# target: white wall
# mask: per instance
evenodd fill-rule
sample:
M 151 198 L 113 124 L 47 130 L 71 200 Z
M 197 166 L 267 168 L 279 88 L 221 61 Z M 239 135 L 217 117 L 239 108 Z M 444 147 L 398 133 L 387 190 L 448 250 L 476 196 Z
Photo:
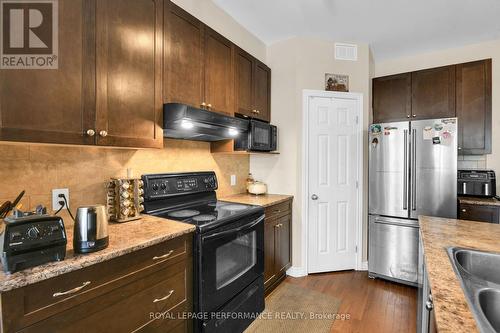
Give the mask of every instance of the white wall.
M 233 42 L 260 60 L 265 62 L 266 58 L 266 45 L 242 26 L 228 14 L 217 6 L 212 1 L 206 0 L 171 0 L 176 4 Z
M 462 47 L 420 54 L 386 61 L 375 64 L 375 77 L 377 77 L 399 73 L 459 63 L 492 58 L 492 154 L 486 155 L 486 167 L 500 173 L 500 140 L 500 40 L 486 42 L 469 45 Z M 480 161 L 471 156 L 465 156 L 465 161 L 459 161 L 460 164 L 469 167 L 475 166 L 484 167 L 483 157 L 479 157 Z M 497 184 L 497 192 L 500 193 L 500 181 Z
M 369 123 L 369 49 L 367 45 L 358 45 L 358 61 L 335 61 L 334 56 L 334 43 L 329 41 L 302 37 L 289 39 L 269 46 L 267 52 L 267 61 L 272 70 L 272 123 L 278 126 L 279 132 L 279 147 L 280 155 L 274 156 L 251 156 L 250 169 L 256 179 L 265 181 L 269 186 L 269 193 L 280 193 L 295 195 L 293 211 L 293 266 L 298 267 L 302 266 L 301 255 L 302 248 L 301 239 L 301 201 L 302 191 L 301 187 L 302 103 L 302 89 L 324 90 L 324 73 L 348 74 L 350 79 L 350 91 L 363 93 L 364 100 L 364 125 Z M 363 215 L 366 219 L 366 209 Z M 366 235 L 366 221 L 364 234 Z M 366 245 L 364 253 L 366 259 Z

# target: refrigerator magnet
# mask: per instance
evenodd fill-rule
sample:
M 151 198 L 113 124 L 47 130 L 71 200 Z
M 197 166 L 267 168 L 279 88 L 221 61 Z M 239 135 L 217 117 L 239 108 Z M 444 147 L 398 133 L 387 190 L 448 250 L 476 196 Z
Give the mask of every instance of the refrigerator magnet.
M 423 130 L 423 140 L 431 140 L 434 136 L 434 132 L 432 127 L 428 126 L 425 126 Z
M 441 131 L 443 129 L 443 125 L 438 123 L 437 122 L 434 126 L 434 129 L 437 131 Z
M 372 135 L 380 135 L 382 131 L 381 125 L 379 124 L 375 124 L 370 126 L 370 131 Z
M 376 137 L 372 139 L 371 144 L 373 148 L 376 148 L 379 142 L 378 137 L 377 139 Z
M 452 135 L 450 131 L 448 130 L 444 130 L 442 134 L 443 139 L 448 140 L 446 139 L 451 139 Z
M 432 140 L 433 144 L 441 144 L 441 140 L 439 136 L 435 136 L 437 137 L 433 137 Z

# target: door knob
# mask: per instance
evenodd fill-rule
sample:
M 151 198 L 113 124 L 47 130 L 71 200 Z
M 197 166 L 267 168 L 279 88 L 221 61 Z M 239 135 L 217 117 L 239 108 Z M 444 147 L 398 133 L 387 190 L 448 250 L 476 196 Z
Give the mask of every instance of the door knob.
M 92 129 L 88 129 L 86 132 L 87 135 L 91 137 L 95 135 L 95 131 Z
M 315 194 L 314 193 L 311 197 L 312 200 L 317 200 L 320 198 Z
M 108 135 L 107 131 L 103 130 L 102 129 L 99 133 L 100 136 L 102 137 L 106 137 Z

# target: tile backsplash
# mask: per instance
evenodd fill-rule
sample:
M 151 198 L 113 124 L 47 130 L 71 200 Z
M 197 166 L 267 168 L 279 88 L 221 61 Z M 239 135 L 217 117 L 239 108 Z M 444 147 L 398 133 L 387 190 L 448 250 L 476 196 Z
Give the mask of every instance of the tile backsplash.
M 486 155 L 458 155 L 457 166 L 458 169 L 486 169 Z
M 134 177 L 149 173 L 200 171 L 216 171 L 219 183 L 218 196 L 245 192 L 245 181 L 249 171 L 249 156 L 243 155 L 210 154 L 210 143 L 203 142 L 172 140 L 165 140 L 163 149 L 131 149 L 96 147 L 7 143 L 0 143 L 0 203 L 6 200 L 13 200 L 22 189 L 26 190 L 26 194 L 22 201 L 23 209 L 32 209 L 38 204 L 46 205 L 51 211 L 51 190 L 57 188 L 70 188 L 70 206 L 73 213 L 79 205 L 105 203 L 105 182 L 112 177 L 127 177 L 127 169 L 131 169 Z M 230 177 L 234 173 L 237 181 L 235 186 L 230 186 Z

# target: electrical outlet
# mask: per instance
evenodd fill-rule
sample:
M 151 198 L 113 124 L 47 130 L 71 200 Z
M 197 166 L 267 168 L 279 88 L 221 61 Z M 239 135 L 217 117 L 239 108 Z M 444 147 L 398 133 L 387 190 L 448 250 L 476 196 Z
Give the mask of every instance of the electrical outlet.
M 231 175 L 230 178 L 230 184 L 231 186 L 235 186 L 236 184 L 236 175 Z
M 52 192 L 52 209 L 53 211 L 57 211 L 61 206 L 58 202 L 64 199 L 59 197 L 59 194 L 64 194 L 66 198 L 68 205 L 69 206 L 64 208 L 68 209 L 70 205 L 69 189 L 65 188 L 61 188 L 63 189 L 53 189 Z

